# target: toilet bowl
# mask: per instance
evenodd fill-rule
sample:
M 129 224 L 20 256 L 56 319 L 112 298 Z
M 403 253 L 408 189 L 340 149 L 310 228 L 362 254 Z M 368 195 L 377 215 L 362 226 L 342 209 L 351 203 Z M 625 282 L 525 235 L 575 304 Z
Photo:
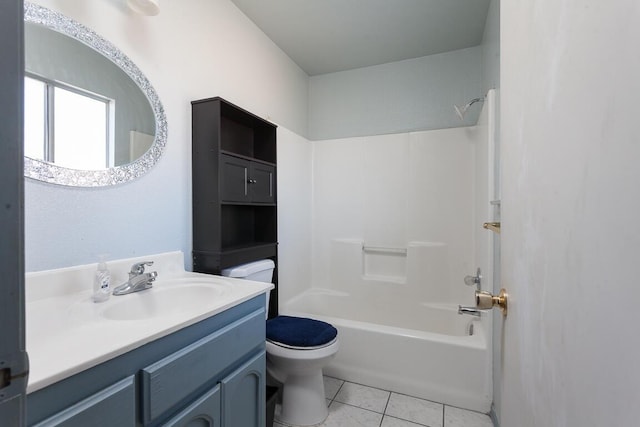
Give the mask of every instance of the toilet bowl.
M 325 396 L 322 370 L 338 352 L 339 344 L 336 328 L 327 323 L 311 319 L 285 316 L 280 316 L 267 321 L 267 340 L 266 344 L 267 360 L 267 373 L 282 385 L 282 403 L 280 412 L 275 419 L 286 424 L 301 426 L 317 425 L 326 419 L 328 412 Z
M 325 396 L 322 370 L 338 352 L 339 344 L 336 329 L 330 324 L 312 319 L 287 316 L 279 316 L 267 321 L 266 330 L 267 339 L 266 346 L 267 359 L 266 368 L 268 375 L 282 385 L 282 403 L 280 412 L 275 418 L 282 423 L 300 426 L 308 426 L 318 424 L 326 419 L 328 412 Z M 274 263 L 270 260 L 261 260 L 223 270 L 222 274 L 226 276 L 266 282 L 271 282 Z

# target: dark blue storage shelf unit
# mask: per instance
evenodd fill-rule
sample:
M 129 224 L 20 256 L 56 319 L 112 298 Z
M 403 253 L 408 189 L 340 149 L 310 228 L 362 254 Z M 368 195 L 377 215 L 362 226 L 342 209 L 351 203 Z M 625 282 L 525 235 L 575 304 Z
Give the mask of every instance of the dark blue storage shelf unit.
M 277 204 L 276 165 L 276 130 L 277 126 L 219 97 L 192 101 L 192 165 L 193 265 L 194 271 L 218 275 L 222 269 L 244 263 L 267 258 L 275 261 L 274 281 L 276 288 L 271 294 L 269 313 L 270 317 L 277 315 Z

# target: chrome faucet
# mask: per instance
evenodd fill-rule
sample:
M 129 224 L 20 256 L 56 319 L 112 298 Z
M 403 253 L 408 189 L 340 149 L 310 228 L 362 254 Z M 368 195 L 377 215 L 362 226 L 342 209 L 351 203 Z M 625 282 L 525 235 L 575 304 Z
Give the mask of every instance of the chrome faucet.
M 128 281 L 121 285 L 114 288 L 113 293 L 116 296 L 123 295 L 151 288 L 153 286 L 153 282 L 157 277 L 157 273 L 156 271 L 145 273 L 145 266 L 149 266 L 153 265 L 153 261 L 147 261 L 133 264 L 129 273 L 129 277 Z

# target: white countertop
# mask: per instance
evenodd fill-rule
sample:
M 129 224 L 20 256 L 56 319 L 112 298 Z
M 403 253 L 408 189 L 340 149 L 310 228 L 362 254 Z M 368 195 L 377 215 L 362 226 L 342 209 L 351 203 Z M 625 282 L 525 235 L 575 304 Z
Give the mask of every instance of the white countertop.
M 183 271 L 183 255 L 180 251 L 164 254 L 107 262 L 112 276 L 112 288 L 126 281 L 130 266 L 136 262 L 150 260 L 155 262 L 147 271 L 158 271 L 158 276 L 151 289 L 122 296 L 111 296 L 106 302 L 94 303 L 91 298 L 95 264 L 26 274 L 26 343 L 30 366 L 27 394 L 35 391 L 183 328 L 198 322 L 268 291 L 273 288 L 272 284 Z

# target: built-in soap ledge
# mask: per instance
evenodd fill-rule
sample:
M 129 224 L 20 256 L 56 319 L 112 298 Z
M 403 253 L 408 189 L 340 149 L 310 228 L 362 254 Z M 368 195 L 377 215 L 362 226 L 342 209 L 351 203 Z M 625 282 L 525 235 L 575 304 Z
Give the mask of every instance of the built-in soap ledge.
M 363 280 L 384 281 L 403 284 L 407 279 L 407 248 L 362 245 L 363 259 Z

